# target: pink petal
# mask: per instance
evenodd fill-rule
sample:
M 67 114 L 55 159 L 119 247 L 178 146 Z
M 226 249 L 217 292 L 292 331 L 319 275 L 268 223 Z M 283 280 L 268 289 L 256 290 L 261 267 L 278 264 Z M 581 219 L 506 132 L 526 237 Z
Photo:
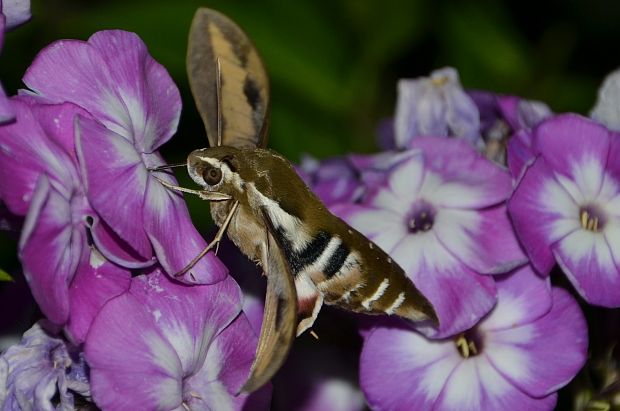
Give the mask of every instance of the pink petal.
M 579 294 L 589 303 L 609 307 L 620 307 L 620 269 L 616 264 L 610 246 L 603 233 L 596 233 L 583 229 L 578 229 L 567 236 L 554 245 L 552 249 L 560 266 Z
M 72 279 L 81 256 L 82 251 L 86 244 L 86 239 L 82 230 L 74 230 L 72 224 L 71 204 L 51 186 L 49 180 L 44 176 L 40 176 L 32 201 L 32 205 L 26 219 L 20 240 L 19 248 L 25 276 L 28 281 L 33 295 L 45 316 L 55 324 L 62 325 L 67 321 L 69 314 L 69 284 Z
M 93 321 L 85 343 L 85 355 L 90 368 L 91 393 L 96 404 L 103 409 L 125 410 L 130 411 L 138 409 L 164 409 L 171 410 L 181 406 L 183 372 L 179 358 L 173 347 L 161 333 L 153 314 L 145 309 L 143 303 L 130 293 L 126 293 L 108 302 Z
M 134 33 L 118 30 L 96 32 L 87 42 L 93 45 L 108 64 L 113 85 L 122 99 L 129 115 L 131 129 L 137 149 L 142 152 L 152 152 L 172 137 L 177 127 L 181 111 L 181 101 L 179 91 L 165 68 L 150 56 L 143 41 Z
M 85 109 L 108 128 L 132 141 L 130 118 L 125 105 L 118 91 L 107 62 L 98 50 L 90 44 L 83 41 L 73 40 L 62 40 L 54 43 L 42 50 L 36 57 L 23 78 L 24 83 L 39 96 L 56 103 L 71 102 Z
M 531 146 L 531 131 L 520 130 L 509 139 L 507 147 L 507 165 L 514 180 L 519 182 L 525 170 L 535 159 L 535 155 L 532 147 Z
M 16 112 L 18 121 L 0 127 L 0 182 L 0 196 L 13 214 L 25 215 L 28 211 L 37 180 L 42 173 L 46 173 L 52 185 L 66 197 L 70 196 L 73 189 L 79 182 L 69 153 L 56 143 L 54 136 L 48 135 L 34 115 L 31 106 L 17 97 L 11 100 Z M 55 106 L 61 111 L 67 107 Z M 63 131 L 72 134 L 72 129 Z
M 4 89 L 0 85 L 0 124 L 4 124 L 11 121 L 15 120 L 15 111 L 6 95 Z M 0 14 L 0 48 L 1 48 L 3 37 L 3 32 L 2 17 Z
M 102 259 L 94 250 L 84 256 L 85 257 L 78 267 L 75 277 L 71 283 L 69 290 L 70 309 L 71 313 L 66 329 L 75 345 L 83 343 L 93 320 L 107 301 L 123 293 L 129 289 L 131 277 L 130 272 Z
M 552 172 L 544 159 L 538 158 L 527 170 L 516 188 L 514 193 L 508 203 L 508 210 L 513 222 L 516 233 L 536 270 L 546 276 L 556 262 L 549 246 L 565 237 L 578 228 L 578 209 L 572 198 L 554 178 Z M 575 213 L 574 219 L 569 215 Z
M 155 257 L 145 260 L 124 240 L 117 234 L 114 231 L 105 221 L 100 219 L 97 215 L 93 215 L 90 230 L 94 244 L 98 251 L 102 253 L 104 257 L 118 265 L 128 268 L 144 268 L 153 265 L 156 261 Z
M 478 327 L 483 332 L 500 330 L 528 324 L 540 318 L 548 313 L 552 306 L 552 298 L 549 277 L 543 278 L 537 275 L 532 269 L 530 265 L 526 265 L 509 274 L 495 277 L 498 293 L 498 303 L 491 312 Z
M 507 328 L 501 331 L 496 331 L 486 334 L 485 343 L 485 353 L 496 369 L 513 384 L 532 396 L 539 397 L 551 394 L 568 383 L 577 373 L 586 362 L 588 345 L 587 328 L 584 316 L 575 300 L 564 290 L 556 288 L 553 291 L 553 307 L 548 314 L 529 324 Z
M 365 339 L 360 359 L 360 383 L 370 407 L 374 409 L 391 410 L 423 410 L 432 409 L 434 404 L 450 375 L 462 360 L 452 341 L 431 341 L 410 330 L 398 328 L 377 328 Z
M 441 338 L 461 332 L 470 328 L 492 309 L 496 301 L 496 290 L 493 278 L 477 274 L 451 256 L 439 242 L 432 232 L 427 235 L 409 235 L 395 248 L 391 255 L 397 261 L 420 290 L 432 303 L 439 318 L 440 328 L 426 327 L 422 326 L 417 328 L 420 332 L 431 338 Z
M 187 208 L 182 198 L 179 194 L 168 189 L 152 177 L 149 177 L 143 211 L 145 228 L 153 245 L 157 258 L 166 271 L 171 275 L 178 273 L 208 245 L 192 224 Z M 227 269 L 212 251 L 201 259 L 184 275 L 180 279 L 185 282 L 190 283 L 212 284 L 223 280 L 227 275 Z M 176 184 L 175 180 L 170 178 L 171 184 Z
M 77 156 L 75 150 L 74 125 L 77 115 L 84 117 L 89 117 L 89 114 L 81 108 L 71 103 L 57 104 L 40 104 L 26 97 L 19 97 L 19 100 L 27 102 L 30 106 L 34 117 L 38 122 L 47 138 L 52 141 L 63 149 L 65 153 L 69 155 L 75 164 L 77 164 Z
M 184 371 L 188 373 L 195 373 L 202 365 L 202 361 L 212 340 L 227 326 L 231 323 L 241 310 L 241 294 L 238 286 L 230 276 L 217 284 L 206 286 L 189 286 L 173 282 L 158 269 L 154 273 L 137 277 L 132 282 L 130 293 L 137 297 L 152 314 L 156 321 L 161 334 L 169 341 L 178 354 Z
M 411 203 L 418 198 L 418 194 L 424 180 L 426 171 L 424 157 L 420 154 L 411 157 L 411 158 L 400 164 L 389 174 L 388 181 L 388 187 L 392 192 L 402 203 L 407 204 Z
M 231 409 L 242 410 L 246 406 L 254 410 L 268 410 L 271 398 L 271 385 L 269 384 L 252 395 L 245 394 L 235 395 L 245 382 L 249 374 L 250 368 L 254 358 L 258 339 L 246 317 L 242 313 L 223 331 L 212 342 L 201 369 L 191 377 L 186 380 L 186 391 L 196 392 L 200 398 L 194 398 L 188 403 L 190 407 L 214 409 L 225 408 L 224 404 L 231 404 Z
M 94 120 L 78 117 L 76 124 L 76 143 L 79 158 L 87 188 L 87 195 L 92 206 L 112 229 L 135 250 L 141 261 L 149 261 L 153 255 L 152 247 L 142 224 L 143 218 L 143 206 L 147 180 L 149 176 L 140 156 L 131 143 L 119 135 L 107 129 Z
M 510 176 L 506 171 L 477 153 L 471 145 L 465 141 L 438 137 L 421 137 L 412 140 L 411 146 L 415 149 L 420 149 L 424 153 L 427 176 L 421 191 L 429 198 L 424 198 L 435 205 L 458 208 L 481 208 L 497 204 L 505 200 L 513 190 Z M 429 180 L 429 174 L 437 176 Z
M 487 274 L 505 273 L 520 265 L 524 264 L 528 261 L 520 246 L 514 233 L 504 205 L 497 206 L 478 211 L 454 210 L 446 209 L 441 211 L 437 214 L 433 228 L 441 242 L 446 248 L 462 262 L 478 273 Z
M 433 409 L 440 410 L 449 410 L 476 411 L 480 410 L 509 411 L 516 410 L 549 411 L 554 408 L 556 401 L 556 395 L 552 394 L 543 398 L 532 398 L 513 385 L 498 373 L 485 357 L 476 357 L 469 360 L 463 360 L 451 375 Z
M 536 150 L 542 154 L 546 161 L 553 170 L 561 173 L 565 176 L 574 179 L 574 165 L 589 161 L 600 161 L 604 165 L 609 153 L 610 133 L 608 129 L 596 122 L 581 116 L 573 114 L 564 114 L 545 121 L 534 129 L 534 145 Z

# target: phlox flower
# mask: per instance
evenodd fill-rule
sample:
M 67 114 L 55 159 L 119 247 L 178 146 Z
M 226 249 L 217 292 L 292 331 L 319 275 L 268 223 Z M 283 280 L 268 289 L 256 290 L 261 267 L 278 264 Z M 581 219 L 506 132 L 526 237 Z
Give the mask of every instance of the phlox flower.
M 271 388 L 265 388 L 250 396 L 246 394 L 235 396 L 247 378 L 254 355 L 258 339 L 245 316 L 241 312 L 241 295 L 237 284 L 230 277 L 216 284 L 187 286 L 173 282 L 158 269 L 151 273 L 133 278 L 129 291 L 108 302 L 96 317 L 86 340 L 85 355 L 90 368 L 91 390 L 95 403 L 103 409 L 125 410 L 144 409 L 175 410 L 241 410 L 249 400 L 252 410 L 268 409 Z
M 377 184 L 360 204 L 344 205 L 337 210 L 338 214 L 389 253 L 400 265 L 434 306 L 440 321 L 440 329 L 424 327 L 419 329 L 429 336 L 442 337 L 470 328 L 495 305 L 495 287 L 493 278 L 487 275 L 507 272 L 526 261 L 512 230 L 504 203 L 512 190 L 511 179 L 507 172 L 481 156 L 467 143 L 463 141 L 433 137 L 420 137 L 412 141 L 413 150 L 399 163 L 388 171 L 385 184 Z
M 164 187 L 147 169 L 165 164 L 157 149 L 171 138 L 177 127 L 181 109 L 181 102 L 178 90 L 166 70 L 149 55 L 145 45 L 135 34 L 118 30 L 96 32 L 88 41 L 67 40 L 55 42 L 40 52 L 24 76 L 24 82 L 30 89 L 21 92 L 42 101 L 55 102 L 72 102 L 91 115 L 81 116 L 76 120 L 76 147 L 89 203 L 111 230 L 105 234 L 129 245 L 131 252 L 117 246 L 120 241 L 107 241 L 101 236 L 96 239 L 98 248 L 112 261 L 128 267 L 152 265 L 156 258 L 169 274 L 176 274 L 205 247 L 206 243 L 192 224 L 185 204 L 181 196 Z M 226 269 L 211 252 L 202 259 L 181 279 L 187 282 L 215 283 L 226 277 Z M 164 172 L 159 177 L 175 185 L 175 179 Z
M 590 303 L 605 306 L 620 307 L 620 136 L 598 123 L 578 115 L 566 114 L 547 119 L 532 131 L 532 149 L 536 156 L 526 168 L 509 203 L 509 210 L 516 231 L 536 270 L 546 276 L 557 262 L 580 294 Z
M 81 316 L 80 326 L 74 329 L 75 322 L 70 323 L 69 332 L 77 342 L 82 340 L 96 311 L 85 309 L 71 310 L 72 300 L 70 288 L 75 278 L 79 277 L 81 297 L 93 303 L 97 301 L 100 305 L 111 296 L 121 292 L 127 286 L 130 275 L 128 271 L 109 265 L 95 255 L 88 244 L 89 221 L 98 221 L 99 217 L 87 201 L 79 174 L 73 140 L 73 121 L 78 113 L 84 113 L 81 109 L 69 103 L 54 105 L 36 103 L 27 98 L 15 97 L 11 102 L 16 112 L 16 122 L 0 127 L 0 195 L 11 213 L 25 218 L 19 241 L 19 253 L 25 276 L 35 299 L 46 317 L 56 325 L 65 325 L 70 320 L 70 310 L 76 316 Z
M 52 332 L 50 326 L 44 321 L 40 321 L 24 334 L 20 343 L 13 346 L 0 355 L 0 410 L 38 410 L 45 411 L 74 409 L 74 393 L 84 396 L 89 396 L 89 386 L 85 374 L 85 365 L 74 347 L 69 346 Z
M 481 146 L 479 113 L 474 102 L 463 89 L 460 83 L 457 71 L 449 67 L 433 71 L 430 76 L 414 79 L 401 79 L 398 83 L 398 97 L 394 119 L 394 135 L 396 148 L 408 148 L 412 140 L 419 136 L 450 136 L 462 138 L 476 146 Z
M 443 340 L 429 340 L 411 330 L 395 324 L 378 327 L 366 336 L 361 357 L 361 385 L 373 410 L 551 410 L 555 406 L 557 390 L 568 383 L 584 364 L 587 354 L 587 332 L 585 320 L 576 302 L 566 291 L 556 288 L 550 290 L 548 281 L 537 276 L 528 265 L 513 274 L 502 276 L 497 280 L 498 301 L 492 312 L 473 328 L 451 339 Z

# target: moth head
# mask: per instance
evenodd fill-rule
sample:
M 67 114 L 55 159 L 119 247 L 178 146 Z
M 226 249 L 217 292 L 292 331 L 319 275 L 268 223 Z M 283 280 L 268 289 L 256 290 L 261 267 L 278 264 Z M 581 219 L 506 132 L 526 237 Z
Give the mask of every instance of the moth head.
M 239 163 L 239 150 L 232 147 L 215 147 L 196 150 L 190 153 L 187 161 L 188 173 L 193 180 L 207 191 L 219 192 L 232 195 L 236 192 L 242 191 L 242 183 L 239 177 L 238 171 Z

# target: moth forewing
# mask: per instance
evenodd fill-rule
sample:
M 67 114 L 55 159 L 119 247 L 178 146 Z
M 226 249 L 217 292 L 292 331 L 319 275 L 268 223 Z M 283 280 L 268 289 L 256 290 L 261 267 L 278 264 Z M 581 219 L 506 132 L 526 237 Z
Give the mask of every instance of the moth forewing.
M 234 22 L 224 15 L 216 11 L 199 7 L 193 18 L 188 40 L 187 67 L 190 85 L 198 110 L 203 120 L 211 148 L 218 145 L 218 133 L 222 138 L 221 145 L 237 147 L 262 147 L 266 146 L 270 95 L 268 77 L 260 56 L 248 37 Z

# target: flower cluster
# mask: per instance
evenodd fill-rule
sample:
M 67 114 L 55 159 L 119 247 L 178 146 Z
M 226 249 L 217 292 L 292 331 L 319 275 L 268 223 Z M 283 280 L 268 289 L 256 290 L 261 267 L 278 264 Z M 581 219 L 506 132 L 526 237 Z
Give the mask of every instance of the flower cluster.
M 176 276 L 207 244 L 192 225 L 183 197 L 166 189 L 148 170 L 166 164 L 157 149 L 172 137 L 177 127 L 181 109 L 180 93 L 164 68 L 149 55 L 145 45 L 135 34 L 122 31 L 105 31 L 94 34 L 88 41 L 58 41 L 39 53 L 23 79 L 28 88 L 8 100 L 16 121 L 0 127 L 0 198 L 11 215 L 24 220 L 19 240 L 19 256 L 33 296 L 57 334 L 36 327 L 24 335 L 24 340 L 1 356 L 0 409 L 22 407 L 38 409 L 71 408 L 75 394 L 91 400 L 104 409 L 176 409 L 180 407 L 242 409 L 249 396 L 235 396 L 249 372 L 258 339 L 243 313 L 240 289 L 218 257 L 208 254 L 182 276 Z M 85 361 L 88 371 L 78 388 L 68 382 L 73 369 Z M 256 409 L 266 409 L 270 395 L 269 386 L 255 397 Z M 171 174 L 160 177 L 176 185 Z M 67 340 L 57 336 L 61 329 Z
M 620 276 L 620 137 L 616 131 L 619 123 L 620 73 L 610 74 L 602 87 L 591 119 L 575 114 L 554 114 L 545 103 L 480 91 L 464 91 L 453 68 L 434 71 L 429 78 L 399 81 L 395 117 L 380 124 L 379 144 L 389 150 L 373 155 L 350 155 L 321 162 L 302 163 L 300 173 L 332 210 L 391 254 L 435 306 L 439 317 L 440 327 L 412 327 L 399 321 L 378 320 L 365 329 L 360 365 L 360 384 L 372 409 L 553 409 L 557 390 L 567 384 L 585 364 L 588 345 L 586 321 L 573 297 L 563 289 L 549 284 L 552 268 L 564 272 L 578 294 L 590 304 L 620 308 L 619 288 Z
M 325 346 L 297 347 L 274 382 L 274 402 L 269 386 L 251 395 L 236 395 L 250 371 L 260 330 L 264 284 L 235 256 L 225 264 L 209 253 L 185 274 L 176 276 L 207 244 L 192 225 L 183 197 L 166 189 L 148 170 L 166 164 L 157 150 L 175 134 L 181 110 L 180 94 L 166 70 L 149 55 L 145 45 L 134 33 L 103 30 L 86 41 L 58 41 L 40 52 L 22 80 L 28 88 L 6 102 L 16 121 L 0 126 L 0 199 L 9 216 L 23 220 L 18 251 L 29 287 L 46 319 L 25 334 L 21 342 L 0 355 L 0 409 L 72 409 L 78 398 L 104 409 L 203 409 L 234 410 L 247 409 L 362 410 L 365 402 L 377 410 L 425 409 L 466 410 L 553 409 L 558 390 L 570 382 L 587 360 L 588 328 L 572 290 L 590 304 L 620 308 L 620 112 L 620 73 L 607 78 L 590 118 L 572 114 L 554 114 L 544 103 L 461 88 L 456 70 L 448 68 L 433 72 L 429 78 L 400 81 L 395 118 L 382 123 L 379 138 L 385 151 L 370 155 L 351 155 L 320 161 L 307 157 L 298 168 L 299 174 L 332 211 L 384 249 L 404 270 L 435 308 L 440 324 L 414 326 L 394 317 L 363 321 L 361 352 Z M 551 271 L 563 271 L 573 289 L 552 284 Z M 177 184 L 171 175 L 161 173 L 166 183 Z M 356 385 L 357 372 L 350 362 L 359 363 L 359 389 Z

